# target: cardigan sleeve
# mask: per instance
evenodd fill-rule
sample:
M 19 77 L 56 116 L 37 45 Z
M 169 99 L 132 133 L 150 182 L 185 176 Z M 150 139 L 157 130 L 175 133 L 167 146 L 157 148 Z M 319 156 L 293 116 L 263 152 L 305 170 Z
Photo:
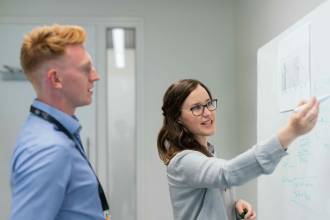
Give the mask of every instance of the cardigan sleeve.
M 262 143 L 257 144 L 245 152 L 230 160 L 225 160 L 214 157 L 209 157 L 197 151 L 185 150 L 177 154 L 170 162 L 167 169 L 169 184 L 178 187 L 214 188 L 226 189 L 234 186 L 238 186 L 262 174 L 269 174 L 274 171 L 275 168 L 283 156 L 287 154 L 285 150 L 281 146 L 277 138 L 274 137 Z

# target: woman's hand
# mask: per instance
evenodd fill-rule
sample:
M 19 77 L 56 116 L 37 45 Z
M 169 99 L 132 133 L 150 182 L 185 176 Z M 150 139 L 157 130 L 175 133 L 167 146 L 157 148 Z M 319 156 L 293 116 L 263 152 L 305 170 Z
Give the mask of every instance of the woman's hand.
M 240 199 L 238 200 L 237 200 L 235 205 L 237 216 L 241 216 L 242 213 L 244 213 L 244 209 L 248 210 L 247 211 L 243 218 L 242 216 L 241 219 L 250 220 L 255 220 L 256 218 L 256 214 L 254 210 L 253 209 L 251 204 L 241 199 Z
M 299 105 L 299 111 L 296 112 L 292 114 L 287 123 L 284 127 L 280 129 L 278 133 L 278 137 L 279 141 L 282 146 L 282 147 L 286 149 L 291 142 L 298 137 L 307 133 L 313 129 L 317 121 L 319 110 L 319 103 L 314 96 L 307 103 L 302 101 Z

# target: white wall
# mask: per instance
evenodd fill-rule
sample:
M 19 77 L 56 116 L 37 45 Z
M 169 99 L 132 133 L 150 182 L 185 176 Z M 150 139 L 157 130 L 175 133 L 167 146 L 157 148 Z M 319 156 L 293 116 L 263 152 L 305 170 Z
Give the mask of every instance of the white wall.
M 137 103 L 144 106 L 143 123 L 142 127 L 144 135 L 141 146 L 136 149 L 144 152 L 143 157 L 138 159 L 143 161 L 140 173 L 142 181 L 139 186 L 139 220 L 154 220 L 171 219 L 171 211 L 167 183 L 165 173 L 165 168 L 160 162 L 156 148 L 156 137 L 161 124 L 161 115 L 160 111 L 162 96 L 165 90 L 172 82 L 182 78 L 189 77 L 197 78 L 203 81 L 212 89 L 214 96 L 220 99 L 220 107 L 218 113 L 218 134 L 212 141 L 218 146 L 220 154 L 226 157 L 234 155 L 237 137 L 236 133 L 235 97 L 234 48 L 234 15 L 233 0 L 210 0 L 198 1 L 184 0 L 180 1 L 140 0 L 112 0 L 88 1 L 74 0 L 70 1 L 64 0 L 52 1 L 32 0 L 23 7 L 21 0 L 0 0 L 0 17 L 21 17 L 25 18 L 34 17 L 82 17 L 87 19 L 93 17 L 135 17 L 143 19 L 144 39 L 143 76 L 145 80 L 143 90 L 143 103 Z M 0 164 L 6 169 L 1 169 L 1 175 L 8 181 L 9 158 L 1 158 Z M 8 215 L 8 210 L 4 210 L 2 205 L 0 213 L 0 219 L 6 219 Z M 0 199 L 5 202 L 6 198 L 1 195 L 10 195 L 1 191 Z M 9 188 L 1 186 L 7 181 L 1 181 L 0 190 Z M 0 123 L 0 130 L 4 130 L 6 125 Z M 1 146 L 1 148 L 10 148 L 13 146 Z
M 256 131 L 257 85 L 257 50 L 266 43 L 279 34 L 324 1 L 325 0 L 270 0 L 266 1 L 262 0 L 236 0 L 235 11 L 236 11 L 235 38 L 236 81 L 237 89 L 237 107 L 239 139 L 239 146 L 241 146 L 241 151 L 245 150 L 256 142 Z M 239 196 L 246 198 L 253 203 L 256 208 L 257 204 L 256 198 L 257 190 L 256 181 L 253 181 L 240 188 Z

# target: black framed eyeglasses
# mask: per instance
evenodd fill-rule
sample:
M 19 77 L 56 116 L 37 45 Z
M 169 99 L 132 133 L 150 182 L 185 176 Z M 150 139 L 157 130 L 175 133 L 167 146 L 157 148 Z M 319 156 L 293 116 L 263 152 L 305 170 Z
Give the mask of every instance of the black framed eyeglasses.
M 217 99 L 213 99 L 211 100 L 210 100 L 205 104 L 204 105 L 200 104 L 196 105 L 191 108 L 190 109 L 193 115 L 195 116 L 199 116 L 203 114 L 206 107 L 209 111 L 213 111 L 216 110 L 217 106 Z

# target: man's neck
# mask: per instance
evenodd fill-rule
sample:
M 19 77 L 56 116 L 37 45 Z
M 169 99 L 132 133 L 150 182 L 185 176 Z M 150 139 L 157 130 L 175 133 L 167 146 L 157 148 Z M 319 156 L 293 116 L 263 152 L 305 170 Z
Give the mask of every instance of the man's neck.
M 37 97 L 37 100 L 41 101 L 48 105 L 53 107 L 69 115 L 73 116 L 75 112 L 75 109 L 73 108 L 68 107 L 65 102 L 58 101 L 54 99 L 46 99 L 41 97 Z

